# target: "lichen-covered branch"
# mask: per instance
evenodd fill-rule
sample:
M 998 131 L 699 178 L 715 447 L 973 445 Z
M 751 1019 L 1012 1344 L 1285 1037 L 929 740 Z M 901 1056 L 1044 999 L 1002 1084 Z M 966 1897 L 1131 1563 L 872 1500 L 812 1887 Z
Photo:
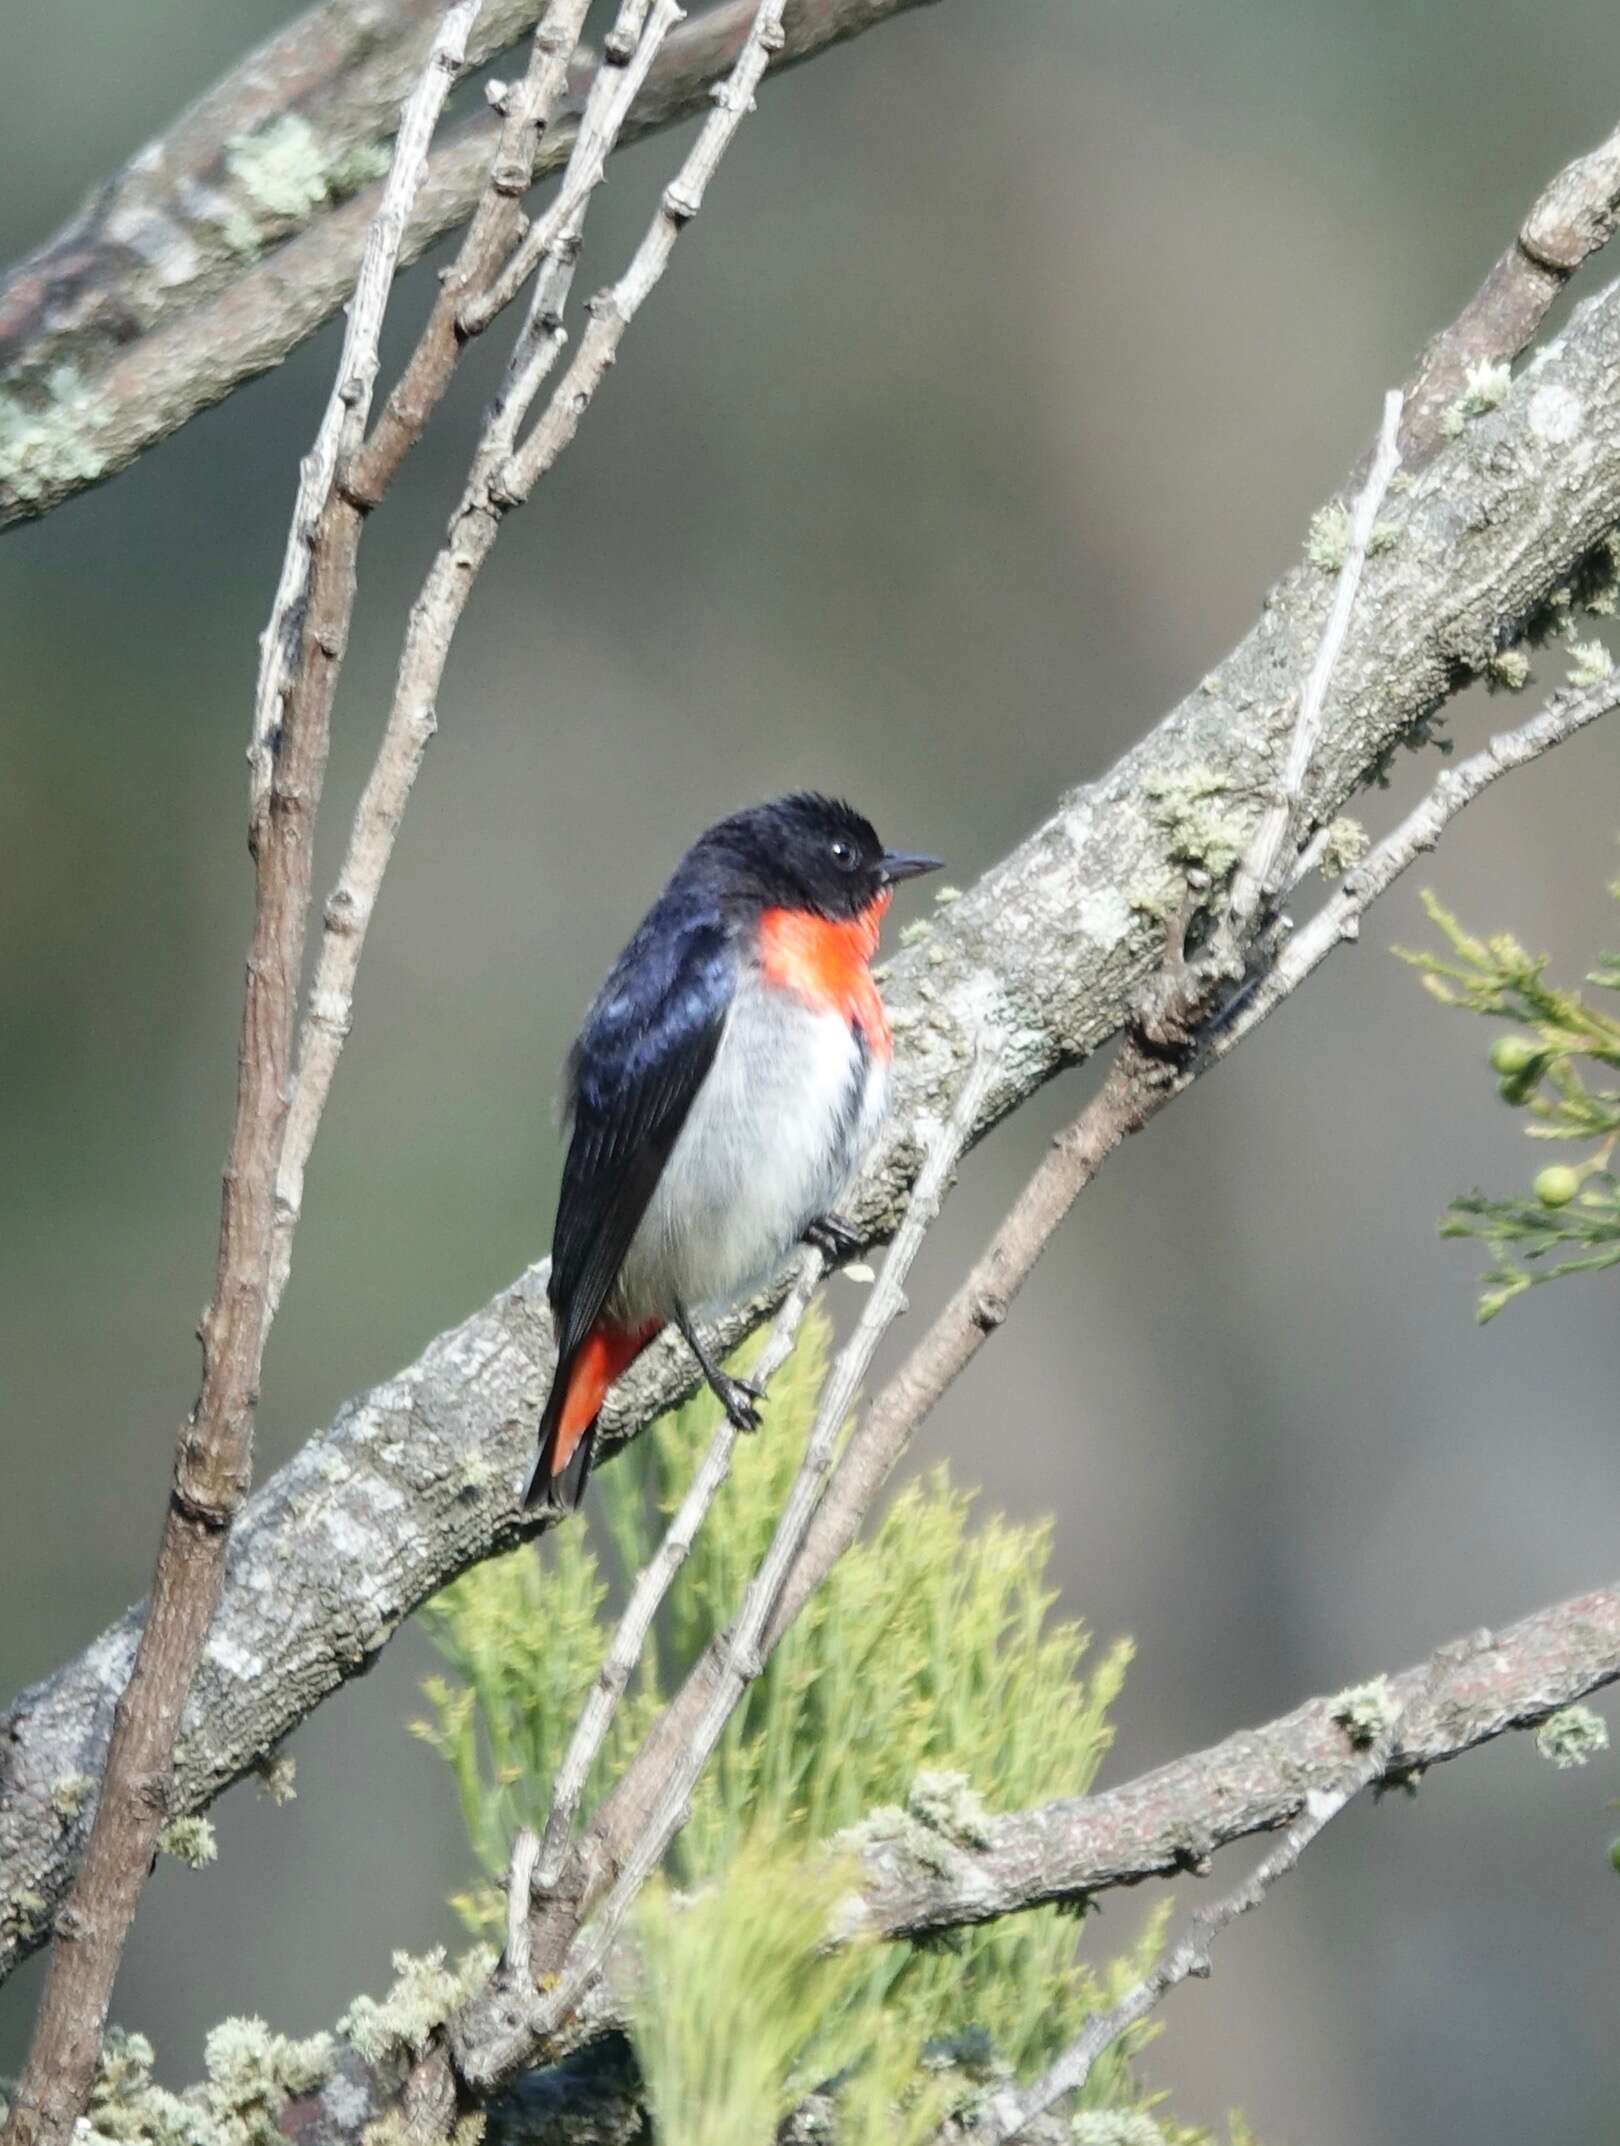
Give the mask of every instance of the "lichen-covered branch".
M 0 526 L 35 517 L 129 464 L 138 454 L 282 359 L 340 308 L 352 289 L 404 89 L 416 77 L 440 10 L 431 0 L 330 0 L 274 38 L 131 164 L 0 288 Z M 754 12 L 752 0 L 721 0 L 669 37 L 619 139 L 625 143 L 701 112 L 740 54 Z M 400 258 L 406 264 L 467 219 L 481 195 L 499 136 L 484 114 L 452 131 L 431 159 Z M 925 0 L 788 0 L 773 73 L 868 30 Z M 471 50 L 482 59 L 517 41 L 540 17 L 543 0 L 486 0 Z M 575 121 L 560 117 L 539 142 L 532 166 L 536 180 L 561 170 L 574 147 Z M 575 74 L 576 104 L 589 83 Z
M 889 990 L 897 1032 L 897 1113 L 861 1186 L 855 1217 L 874 1240 L 895 1226 L 916 1161 L 915 1120 L 947 1108 L 975 1033 L 988 1017 L 1007 1039 L 980 1131 L 1117 1029 L 1162 952 L 1164 913 L 1181 898 L 1190 855 L 1227 868 L 1242 851 L 1292 732 L 1296 685 L 1320 637 L 1332 583 L 1307 562 L 1277 586 L 1254 630 L 1192 695 L 1101 780 L 1071 793 L 1045 825 L 937 918 L 928 939 L 899 958 Z M 252 1500 L 236 1532 L 221 1609 L 178 1747 L 177 1800 L 199 1809 L 369 1659 L 415 1605 L 467 1564 L 518 1535 L 517 1491 L 552 1360 L 541 1270 L 536 1268 L 347 1410 Z M 1385 510 L 1395 541 L 1369 561 L 1306 794 L 1308 818 L 1326 822 L 1376 766 L 1494 659 L 1620 520 L 1620 291 L 1590 299 L 1495 408 L 1471 421 Z M 41 1940 L 84 1822 L 52 1796 L 63 1780 L 96 1771 L 138 1623 L 133 1612 L 75 1662 L 20 1697 L 0 1725 L 0 1971 Z M 652 1349 L 609 1408 L 604 1446 L 631 1435 L 691 1388 L 681 1351 Z
M 216 296 L 273 246 L 312 224 L 386 172 L 403 102 L 421 74 L 443 11 L 443 0 L 324 0 L 262 44 L 93 192 L 70 222 L 10 272 L 0 288 L 0 378 L 10 390 L 70 363 L 87 376 L 121 347 Z M 475 67 L 516 41 L 538 19 L 542 0 L 485 0 L 468 42 L 467 62 Z
M 1552 306 L 1578 268 L 1613 237 L 1620 214 L 1620 133 L 1618 129 L 1592 150 L 1572 160 L 1540 194 L 1515 237 L 1456 321 L 1427 345 L 1408 393 L 1400 438 L 1401 451 L 1409 467 L 1425 461 L 1466 420 L 1471 404 L 1494 394 L 1507 364 L 1528 347 Z
M 913 1936 L 1189 1870 L 1202 1873 L 1211 1855 L 1235 1841 L 1288 1826 L 1300 1815 L 1311 1792 L 1329 1790 L 1344 1772 L 1343 1694 L 1314 1698 L 1290 1714 L 1100 1794 L 1069 1799 L 990 1821 L 984 1848 L 960 1848 L 945 1871 L 929 1867 L 900 1840 L 867 1848 L 866 1877 L 848 1927 Z M 1402 1719 L 1382 1779 L 1406 1782 L 1511 1730 L 1538 1726 L 1565 1708 L 1620 1679 L 1620 1583 L 1570 1599 L 1495 1633 L 1477 1630 L 1424 1663 L 1382 1681 Z

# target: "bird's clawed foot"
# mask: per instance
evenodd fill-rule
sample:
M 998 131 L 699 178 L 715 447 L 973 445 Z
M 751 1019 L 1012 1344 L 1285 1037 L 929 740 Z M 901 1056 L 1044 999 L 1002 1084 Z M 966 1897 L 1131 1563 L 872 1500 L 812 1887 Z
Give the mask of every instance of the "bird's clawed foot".
M 741 1433 L 752 1433 L 758 1429 L 761 1421 L 759 1405 L 765 1395 L 762 1384 L 718 1370 L 708 1375 L 708 1381 L 732 1426 Z
M 855 1227 L 835 1214 L 827 1214 L 811 1221 L 804 1230 L 802 1241 L 822 1253 L 829 1262 L 836 1263 L 849 1259 L 864 1248 L 864 1239 Z
M 759 1403 L 764 1397 L 764 1387 L 757 1382 L 732 1375 L 720 1367 L 699 1336 L 690 1315 L 683 1304 L 676 1302 L 675 1322 L 701 1368 L 705 1381 L 720 1403 L 733 1427 L 740 1432 L 752 1432 L 760 1426 Z

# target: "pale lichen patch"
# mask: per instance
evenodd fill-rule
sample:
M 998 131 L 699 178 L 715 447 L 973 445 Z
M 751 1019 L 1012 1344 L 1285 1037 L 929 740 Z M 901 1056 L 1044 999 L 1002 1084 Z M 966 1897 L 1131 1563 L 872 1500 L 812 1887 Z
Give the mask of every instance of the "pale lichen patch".
M 104 402 L 85 385 L 74 367 L 67 365 L 56 367 L 46 380 L 43 400 L 33 404 L 8 393 L 0 393 L 0 486 L 27 504 L 39 501 L 57 489 L 94 481 L 106 468 L 106 457 L 96 438 L 109 417 Z
M 1536 1733 L 1536 1746 L 1542 1756 L 1562 1770 L 1582 1766 L 1609 1747 L 1608 1729 L 1602 1718 L 1586 1705 L 1573 1705 L 1559 1710 L 1542 1722 Z
M 1549 383 L 1537 389 L 1531 399 L 1528 414 L 1529 429 L 1536 437 L 1550 444 L 1567 444 L 1582 428 L 1585 413 L 1582 401 L 1571 389 L 1561 383 Z
M 1118 887 L 1091 888 L 1081 895 L 1076 907 L 1076 919 L 1081 933 L 1104 951 L 1110 951 L 1126 937 L 1131 927 L 1133 913 L 1130 905 Z

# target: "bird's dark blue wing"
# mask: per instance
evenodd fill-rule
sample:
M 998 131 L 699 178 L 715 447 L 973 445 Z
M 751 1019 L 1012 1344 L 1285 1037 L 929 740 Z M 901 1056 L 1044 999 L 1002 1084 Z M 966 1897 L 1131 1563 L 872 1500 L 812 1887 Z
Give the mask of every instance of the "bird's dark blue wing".
M 714 1059 L 732 996 L 736 963 L 729 935 L 718 915 L 665 895 L 624 950 L 590 1011 L 569 1063 L 568 1100 L 573 1122 L 553 1241 L 549 1293 L 557 1325 L 560 1362 L 565 1364 L 598 1320 L 694 1098 Z

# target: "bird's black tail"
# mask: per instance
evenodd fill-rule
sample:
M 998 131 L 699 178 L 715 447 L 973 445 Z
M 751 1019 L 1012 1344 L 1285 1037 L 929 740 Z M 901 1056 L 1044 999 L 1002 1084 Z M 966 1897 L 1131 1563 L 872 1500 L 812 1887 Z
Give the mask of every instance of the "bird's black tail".
M 582 1432 L 575 1434 L 560 1468 L 558 1462 L 564 1418 L 572 1385 L 572 1363 L 560 1363 L 538 1425 L 539 1455 L 524 1496 L 525 1511 L 540 1505 L 560 1513 L 576 1510 L 582 1498 L 596 1444 L 596 1425 L 594 1416 Z

